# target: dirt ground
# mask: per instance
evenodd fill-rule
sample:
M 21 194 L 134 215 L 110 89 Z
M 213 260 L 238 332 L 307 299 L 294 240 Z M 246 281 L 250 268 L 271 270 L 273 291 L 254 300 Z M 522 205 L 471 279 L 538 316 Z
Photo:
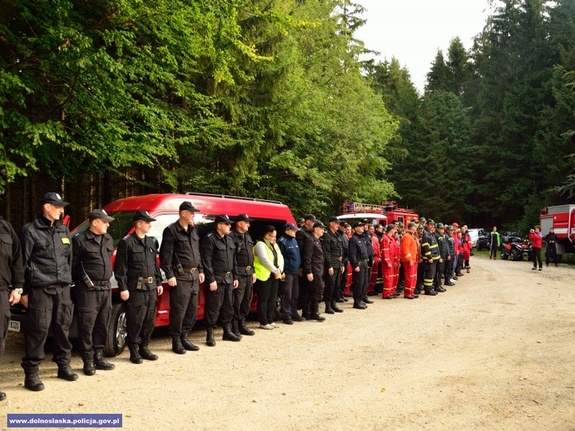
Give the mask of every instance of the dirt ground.
M 135 366 L 128 361 L 127 351 L 114 360 L 117 369 L 88 377 L 81 373 L 81 361 L 75 353 L 72 364 L 81 376 L 76 383 L 56 379 L 56 365 L 47 359 L 40 370 L 46 389 L 36 394 L 22 388 L 23 374 L 19 365 L 22 348 L 21 335 L 13 334 L 0 367 L 1 389 L 9 395 L 0 405 L 0 429 L 6 429 L 6 413 L 122 413 L 125 430 L 344 430 L 575 430 L 575 302 L 574 269 L 565 266 L 544 268 L 542 272 L 531 270 L 529 263 L 472 258 L 472 270 L 444 294 L 409 301 L 401 298 L 390 301 L 377 298 L 367 310 L 353 310 L 350 302 L 344 303 L 345 313 L 327 316 L 325 323 L 305 322 L 268 331 L 256 329 L 257 334 L 238 343 L 221 341 L 221 329 L 214 348 L 205 347 L 205 331 L 195 330 L 192 337 L 202 350 L 179 356 L 170 352 L 171 343 L 165 335 L 155 336 L 151 346 L 161 359 Z

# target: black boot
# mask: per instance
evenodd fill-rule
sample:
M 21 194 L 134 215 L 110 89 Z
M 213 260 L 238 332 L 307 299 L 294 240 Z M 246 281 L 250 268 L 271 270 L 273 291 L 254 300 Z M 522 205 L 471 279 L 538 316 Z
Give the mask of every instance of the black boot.
M 238 321 L 234 319 L 231 324 L 231 332 L 235 335 L 241 339 L 242 337 L 242 336 L 239 329 Z
M 32 372 L 26 372 L 24 386 L 28 389 L 32 391 L 41 391 L 45 389 L 44 385 L 39 377 L 38 372 L 39 371 L 34 371 Z
M 325 301 L 325 313 L 328 314 L 334 314 L 335 312 L 332 308 L 331 303 L 329 301 Z
M 227 341 L 232 341 L 237 342 L 241 341 L 241 337 L 236 336 L 232 331 L 230 322 L 223 324 L 223 328 L 224 332 L 223 333 L 222 340 Z
M 150 351 L 147 344 L 141 344 L 139 348 L 139 353 L 142 359 L 144 359 L 152 361 L 156 361 L 158 358 L 158 356 Z
M 138 350 L 138 346 L 134 344 L 131 344 L 127 347 L 129 347 L 130 355 L 130 361 L 135 364 L 142 364 L 143 360 Z
M 115 365 L 107 361 L 104 356 L 103 353 L 102 349 L 96 349 L 95 351 L 94 362 L 95 368 L 98 370 L 105 370 L 107 371 L 115 369 Z
M 321 322 L 325 321 L 325 318 L 319 315 L 319 303 L 317 302 L 313 302 L 310 307 L 311 312 L 310 313 L 310 318 L 311 320 L 315 320 Z
M 199 347 L 190 342 L 187 337 L 187 331 L 188 333 L 187 329 L 181 336 L 181 341 L 182 345 L 186 351 L 199 351 Z
M 332 300 L 331 303 L 331 307 L 334 312 L 339 313 L 343 312 L 343 309 L 340 309 L 337 305 L 335 300 Z
M 186 350 L 183 345 L 180 336 L 173 336 L 172 343 L 172 351 L 177 354 L 185 354 Z
M 91 354 L 87 354 L 83 355 L 83 373 L 88 376 L 91 376 L 96 374 L 96 369 L 94 364 L 93 355 Z
M 311 319 L 310 318 L 310 314 L 309 309 L 310 304 L 306 302 L 306 303 L 303 304 L 302 311 L 302 317 L 307 320 Z
M 212 327 L 208 327 L 207 330 L 206 344 L 211 347 L 214 347 L 216 344 L 214 337 L 214 328 Z
M 70 365 L 64 365 L 60 366 L 59 364 L 58 369 L 57 377 L 68 381 L 75 381 L 78 379 L 78 375 L 72 371 Z
M 256 333 L 254 331 L 248 328 L 245 324 L 245 318 L 241 318 L 238 322 L 238 327 L 240 334 L 251 336 L 252 336 Z

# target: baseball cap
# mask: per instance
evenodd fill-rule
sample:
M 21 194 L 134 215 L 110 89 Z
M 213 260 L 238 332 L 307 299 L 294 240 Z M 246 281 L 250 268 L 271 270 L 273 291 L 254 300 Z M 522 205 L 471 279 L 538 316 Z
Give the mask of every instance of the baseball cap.
M 105 210 L 101 209 L 95 209 L 90 213 L 88 217 L 91 221 L 96 219 L 100 219 L 108 223 L 114 220 L 114 218 L 108 215 Z
M 43 196 L 40 202 L 43 204 L 48 203 L 58 206 L 65 206 L 69 205 L 69 203 L 62 200 L 61 196 L 58 193 L 54 192 L 48 192 L 43 195 Z
M 237 216 L 235 220 L 237 222 L 242 221 L 247 222 L 251 222 L 254 220 L 250 218 L 249 217 L 246 213 L 242 213 Z
M 289 222 L 287 223 L 285 223 L 283 229 L 284 231 L 291 230 L 298 231 L 298 229 L 293 223 Z
M 133 219 L 134 223 L 136 221 L 142 220 L 148 222 L 152 222 L 157 220 L 153 218 L 152 218 L 147 211 L 140 210 L 135 212 Z
M 193 206 L 193 204 L 189 201 L 185 201 L 180 204 L 179 211 L 187 210 L 191 212 L 199 212 L 199 210 Z
M 221 214 L 215 217 L 215 222 L 216 226 L 218 223 L 223 223 L 231 225 L 233 223 L 226 214 Z
M 320 228 L 325 228 L 325 225 L 320 221 L 316 221 L 313 226 L 313 230 L 314 229 L 319 227 Z
M 314 222 L 317 221 L 316 217 L 312 214 L 306 214 L 304 217 L 304 221 L 313 220 Z

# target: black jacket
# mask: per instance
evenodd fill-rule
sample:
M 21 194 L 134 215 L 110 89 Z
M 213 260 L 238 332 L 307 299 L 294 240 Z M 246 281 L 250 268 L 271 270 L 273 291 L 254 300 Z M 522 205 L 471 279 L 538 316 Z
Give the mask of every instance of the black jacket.
M 25 270 L 25 289 L 58 285 L 63 286 L 72 284 L 71 268 L 72 260 L 72 245 L 68 228 L 59 221 L 55 221 L 52 225 L 44 216 L 39 216 L 36 220 L 25 225 L 22 230 L 21 241 Z
M 338 270 L 341 268 L 343 251 L 342 247 L 342 243 L 336 232 L 332 234 L 331 230 L 327 229 L 321 239 L 322 244 L 325 258 L 325 265 L 326 269 L 333 268 L 334 270 Z
M 355 232 L 349 240 L 348 256 L 351 267 L 355 269 L 359 265 L 359 261 L 365 261 L 366 263 L 369 258 L 369 253 L 364 235 L 360 235 Z M 371 240 L 368 241 L 371 242 Z
M 438 245 L 439 253 L 441 259 L 445 260 L 449 254 L 449 250 L 448 241 L 446 235 L 447 234 L 439 234 L 439 232 L 435 232 L 434 234 Z
M 94 285 L 93 289 L 100 290 L 109 289 L 111 286 L 110 279 L 112 275 L 112 263 L 111 259 L 114 249 L 113 239 L 109 234 L 97 235 L 88 229 L 72 238 L 73 248 L 72 273 L 72 277 L 75 284 L 74 289 L 89 289 L 84 279 L 85 274 L 88 276 Z
M 206 283 L 209 284 L 213 282 L 230 284 L 237 279 L 236 271 L 235 250 L 235 245 L 232 239 L 229 235 L 221 236 L 217 231 L 213 231 L 203 238 L 201 249 L 201 257 L 204 270 Z
M 119 243 L 114 266 L 114 274 L 117 281 L 120 291 L 129 290 L 136 290 L 141 282 L 141 290 L 152 290 L 162 283 L 162 279 L 161 272 L 156 260 L 158 252 L 158 243 L 156 238 L 147 236 L 141 239 L 134 233 L 122 239 Z M 139 282 L 140 276 L 143 280 Z
M 439 249 L 435 235 L 428 231 L 429 230 L 424 230 L 421 239 L 421 254 L 424 261 L 428 261 L 429 259 L 438 260 L 440 259 Z
M 305 240 L 304 249 L 302 260 L 303 260 L 303 274 L 312 274 L 318 276 L 323 276 L 324 266 L 324 254 L 321 242 L 319 239 L 312 235 Z
M 253 266 L 254 262 L 254 243 L 248 231 L 244 234 L 242 234 L 235 229 L 230 232 L 229 236 L 232 238 L 236 248 L 235 251 L 237 270 L 237 274 L 247 276 L 252 275 L 254 272 Z
M 24 284 L 24 270 L 22 253 L 20 241 L 11 225 L 0 217 L 0 291 L 4 291 L 10 289 L 22 288 Z
M 200 254 L 200 240 L 196 229 L 193 225 L 189 225 L 187 230 L 182 227 L 178 221 L 164 228 L 160 250 L 160 256 L 161 268 L 165 273 L 167 279 L 180 276 L 186 275 L 186 273 L 180 274 L 178 270 L 178 264 L 180 264 L 183 270 L 188 272 L 194 268 L 195 270 L 192 276 L 197 277 L 203 270 Z

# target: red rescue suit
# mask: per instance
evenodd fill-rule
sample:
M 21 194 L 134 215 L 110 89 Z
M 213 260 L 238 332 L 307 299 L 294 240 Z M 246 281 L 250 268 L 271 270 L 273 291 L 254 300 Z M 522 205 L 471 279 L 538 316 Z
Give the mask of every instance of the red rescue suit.
M 396 258 L 395 254 L 396 248 L 392 243 L 397 243 L 395 239 L 386 233 L 382 237 L 380 250 L 382 259 L 381 261 L 383 278 L 383 289 L 382 298 L 389 298 L 393 297 L 394 291 L 395 266 Z

